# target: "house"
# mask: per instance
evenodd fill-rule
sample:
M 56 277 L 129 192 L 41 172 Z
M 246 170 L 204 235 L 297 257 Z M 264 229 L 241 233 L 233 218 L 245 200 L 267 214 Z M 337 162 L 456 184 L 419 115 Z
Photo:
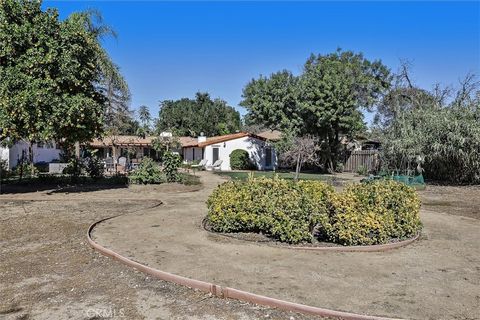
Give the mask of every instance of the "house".
M 96 156 L 102 159 L 111 157 L 117 159 L 120 157 L 128 157 L 134 159 L 141 159 L 146 156 L 153 158 L 156 158 L 156 151 L 153 149 L 152 142 L 155 137 L 148 136 L 142 137 L 131 135 L 113 135 L 115 136 L 110 136 L 100 139 L 95 139 L 88 143 L 87 145 L 96 150 Z
M 223 160 L 220 169 L 223 171 L 231 170 L 230 163 L 230 155 L 234 150 L 239 149 L 246 150 L 249 154 L 252 162 L 258 170 L 272 170 L 276 168 L 277 162 L 275 151 L 272 144 L 269 140 L 261 136 L 245 132 L 230 134 L 220 136 L 210 137 L 200 136 L 196 139 L 189 138 L 189 140 L 185 139 L 182 144 L 182 153 L 184 161 L 189 162 L 206 159 L 209 165 L 213 164 L 218 160 Z
M 229 157 L 231 152 L 236 149 L 246 150 L 249 154 L 253 164 L 260 170 L 272 170 L 276 168 L 277 162 L 275 151 L 270 139 L 262 136 L 244 132 L 211 137 L 201 136 L 196 138 L 190 137 L 178 137 L 180 147 L 172 150 L 178 152 L 183 158 L 184 162 L 188 163 L 205 159 L 208 161 L 208 165 L 212 165 L 217 160 L 222 160 L 220 170 L 231 170 Z M 119 135 L 91 141 L 88 145 L 93 148 L 98 150 L 96 155 L 102 158 L 110 157 L 117 159 L 122 156 L 139 160 L 146 156 L 156 158 L 156 153 L 152 144 L 155 137 L 144 137 Z
M 10 170 L 15 167 L 24 159 L 28 160 L 29 156 L 29 144 L 24 141 L 19 141 L 11 146 L 0 146 L 0 159 L 6 162 L 7 166 Z M 39 143 L 33 145 L 32 152 L 33 150 L 33 163 L 46 162 L 51 162 L 60 158 L 61 151 L 55 142 L 51 142 Z

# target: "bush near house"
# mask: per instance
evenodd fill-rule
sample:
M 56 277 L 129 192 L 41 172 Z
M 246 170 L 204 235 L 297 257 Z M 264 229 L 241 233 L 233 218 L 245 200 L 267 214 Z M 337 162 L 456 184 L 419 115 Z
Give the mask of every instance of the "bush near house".
M 136 184 L 159 184 L 167 182 L 167 177 L 165 173 L 163 173 L 161 169 L 155 161 L 150 158 L 145 157 L 142 161 L 138 167 L 129 177 L 129 182 Z
M 207 201 L 208 209 L 207 221 L 212 230 L 219 232 L 252 232 L 263 233 L 282 242 L 293 243 L 312 242 L 316 236 L 321 241 L 329 241 L 344 245 L 364 245 L 386 243 L 394 239 L 408 238 L 418 233 L 421 227 L 419 216 L 419 200 L 414 190 L 400 183 L 392 181 L 377 181 L 367 184 L 352 185 L 343 192 L 335 193 L 332 187 L 320 181 L 301 181 L 297 183 L 281 179 L 253 178 L 244 181 L 230 181 L 217 187 Z
M 231 152 L 230 156 L 230 165 L 233 170 L 249 170 L 253 168 L 254 167 L 250 159 L 249 154 L 246 150 L 238 149 L 236 149 Z

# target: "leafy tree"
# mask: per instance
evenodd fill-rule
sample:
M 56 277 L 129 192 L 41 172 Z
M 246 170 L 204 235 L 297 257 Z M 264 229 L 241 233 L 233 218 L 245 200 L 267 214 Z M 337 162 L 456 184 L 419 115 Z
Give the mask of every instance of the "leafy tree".
M 287 129 L 293 129 L 297 131 L 302 131 L 304 126 L 304 116 L 303 111 L 299 106 L 298 100 L 299 98 L 299 79 L 291 74 L 291 72 L 285 70 L 273 74 L 269 77 L 260 76 L 259 79 L 253 79 L 247 84 L 243 90 L 243 99 L 240 105 L 244 107 L 249 111 L 247 115 L 250 124 L 260 124 L 272 129 L 286 130 Z
M 140 127 L 138 123 L 133 117 L 133 112 L 130 107 L 131 94 L 127 83 L 120 70 L 119 66 L 113 62 L 104 48 L 100 45 L 100 41 L 106 37 L 112 37 L 117 38 L 117 35 L 113 29 L 104 23 L 102 15 L 99 11 L 91 9 L 83 12 L 71 14 L 81 21 L 84 26 L 97 40 L 96 44 L 97 57 L 96 62 L 100 72 L 100 78 L 96 84 L 97 88 L 104 94 L 107 100 L 104 115 L 104 127 L 105 135 L 110 137 L 114 142 L 117 135 L 130 134 L 137 134 Z
M 407 89 L 411 86 L 415 90 L 404 90 L 403 86 L 394 90 L 402 90 L 405 94 L 404 99 L 410 103 L 409 108 L 398 108 L 381 127 L 382 155 L 382 161 L 384 169 L 410 174 L 417 173 L 424 173 L 426 178 L 457 183 L 480 183 L 480 90 L 479 83 L 473 75 L 468 75 L 462 82 L 459 89 L 453 92 L 451 88 L 442 88 L 436 87 L 431 93 L 416 87 L 414 84 L 407 84 Z M 428 99 L 417 99 L 417 92 L 424 92 Z
M 212 136 L 233 133 L 241 128 L 240 114 L 232 107 L 228 106 L 226 102 L 220 99 L 212 100 L 208 93 L 203 93 L 197 92 L 195 100 L 184 98 L 175 101 L 171 100 L 166 100 L 161 102 L 159 116 L 156 126 L 157 133 L 165 131 L 174 131 L 177 135 L 184 136 L 196 136 L 203 132 L 205 135 Z
M 300 104 L 306 114 L 305 121 L 308 133 L 320 136 L 325 143 L 327 156 L 331 169 L 335 168 L 340 150 L 340 141 L 341 135 L 351 136 L 365 129 L 361 110 L 370 110 L 378 102 L 385 90 L 389 88 L 390 80 L 389 70 L 379 61 L 371 62 L 364 58 L 362 54 L 357 54 L 350 51 L 343 52 L 339 50 L 333 54 L 312 56 L 306 62 L 300 82 L 301 99 Z
M 97 62 L 99 55 L 97 37 L 85 28 L 84 20 L 80 15 L 73 15 L 63 21 L 59 21 L 57 11 L 53 9 L 41 10 L 41 1 L 17 0 L 5 0 L 0 2 L 0 87 L 0 140 L 10 139 L 14 141 L 22 139 L 29 141 L 31 147 L 34 142 L 53 139 L 67 143 L 87 141 L 101 132 L 106 101 L 105 97 L 96 85 L 101 81 L 101 75 Z M 30 162 L 34 154 L 30 151 Z
M 322 144 L 322 150 L 328 164 L 333 170 L 336 165 L 340 151 L 340 141 L 341 135 L 351 136 L 364 129 L 362 110 L 371 110 L 389 86 L 391 81 L 389 70 L 379 61 L 370 61 L 364 58 L 362 54 L 339 50 L 334 53 L 326 55 L 311 56 L 305 64 L 303 72 L 297 78 L 287 71 L 276 72 L 267 78 L 262 76 L 257 80 L 253 80 L 244 87 L 242 104 L 248 111 L 249 121 L 275 129 L 291 132 L 293 136 L 302 137 L 309 135 L 316 137 Z

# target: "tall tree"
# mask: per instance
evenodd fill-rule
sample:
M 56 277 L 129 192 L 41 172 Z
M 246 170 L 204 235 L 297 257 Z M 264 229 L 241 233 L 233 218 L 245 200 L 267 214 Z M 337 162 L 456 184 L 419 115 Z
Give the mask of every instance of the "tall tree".
M 138 114 L 141 124 L 145 127 L 143 128 L 149 129 L 151 118 L 150 112 L 147 106 L 143 105 L 139 107 Z
M 273 74 L 269 77 L 260 76 L 259 79 L 253 79 L 247 84 L 243 90 L 243 99 L 240 104 L 248 110 L 247 118 L 250 125 L 254 124 L 266 126 L 271 129 L 286 130 L 292 130 L 296 132 L 302 132 L 304 129 L 304 115 L 298 103 L 299 98 L 299 81 L 298 77 L 293 76 L 291 72 L 284 70 Z
M 90 9 L 83 12 L 73 13 L 72 17 L 79 19 L 84 26 L 97 40 L 95 44 L 97 52 L 96 64 L 100 71 L 100 77 L 96 85 L 99 90 L 104 94 L 107 100 L 104 116 L 104 127 L 106 135 L 112 137 L 118 135 L 137 132 L 137 126 L 133 117 L 133 112 L 130 108 L 131 95 L 128 84 L 121 72 L 119 66 L 114 63 L 106 51 L 101 45 L 101 41 L 107 37 L 117 38 L 117 34 L 111 27 L 104 23 L 101 13 L 96 10 Z
M 211 99 L 208 93 L 202 93 L 198 92 L 195 99 L 196 100 L 185 98 L 176 101 L 170 100 L 161 101 L 159 116 L 156 126 L 157 132 L 168 131 L 174 131 L 177 135 L 196 136 L 203 132 L 205 135 L 212 136 L 233 133 L 241 128 L 240 114 L 234 108 L 229 106 L 226 102 L 220 99 Z
M 371 110 L 390 86 L 390 70 L 378 60 L 371 62 L 359 54 L 349 51 L 338 50 L 334 53 L 326 55 L 311 56 L 306 62 L 300 82 L 301 99 L 300 104 L 306 115 L 305 122 L 310 133 L 320 136 L 326 143 L 326 155 L 331 168 L 335 168 L 339 160 L 340 142 L 341 135 L 352 136 L 365 128 L 362 110 Z
M 321 143 L 327 164 L 334 169 L 339 159 L 341 135 L 351 136 L 365 128 L 363 120 L 362 110 L 370 110 L 379 100 L 384 92 L 390 86 L 390 71 L 379 61 L 371 62 L 364 58 L 362 54 L 339 50 L 334 53 L 326 55 L 312 55 L 305 64 L 303 73 L 297 77 L 292 76 L 287 70 L 274 74 L 268 78 L 262 77 L 247 84 L 243 92 L 243 100 L 240 104 L 248 110 L 248 117 L 254 121 L 272 128 L 293 132 L 298 136 L 314 135 Z
M 40 1 L 18 0 L 5 0 L 0 2 L 0 87 L 0 140 L 10 139 L 14 141 L 24 139 L 31 145 L 36 142 L 53 139 L 70 143 L 86 141 L 99 134 L 102 129 L 106 98 L 96 86 L 102 78 L 97 62 L 99 56 L 98 41 L 95 35 L 85 28 L 84 21 L 75 15 L 59 22 L 57 10 L 52 9 L 42 10 Z M 29 154 L 32 162 L 33 153 Z

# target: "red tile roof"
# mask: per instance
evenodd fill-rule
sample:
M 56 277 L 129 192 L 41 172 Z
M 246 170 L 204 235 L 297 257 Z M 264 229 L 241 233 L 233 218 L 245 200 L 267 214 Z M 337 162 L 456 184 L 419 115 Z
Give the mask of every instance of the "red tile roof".
M 100 139 L 94 139 L 88 144 L 93 147 L 105 147 L 114 145 L 119 146 L 152 146 L 152 141 L 156 138 L 153 136 L 148 136 L 144 138 L 136 136 L 122 135 L 117 136 L 111 136 Z M 207 136 L 206 141 L 199 143 L 197 138 L 189 137 L 179 137 L 179 140 L 182 147 L 204 147 L 213 144 L 220 143 L 232 140 L 249 136 L 262 140 L 267 140 L 266 138 L 261 136 L 252 134 L 245 132 L 238 132 L 240 133 L 229 134 L 220 136 L 208 137 Z

